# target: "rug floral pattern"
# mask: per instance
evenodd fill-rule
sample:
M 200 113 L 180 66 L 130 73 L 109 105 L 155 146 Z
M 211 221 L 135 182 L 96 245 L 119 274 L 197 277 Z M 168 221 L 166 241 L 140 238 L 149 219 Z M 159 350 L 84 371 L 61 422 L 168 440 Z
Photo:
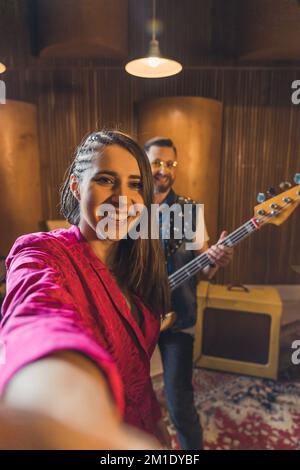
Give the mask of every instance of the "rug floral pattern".
M 206 450 L 231 449 L 283 449 L 300 449 L 300 382 L 277 382 L 273 380 L 215 372 L 197 368 L 194 373 L 194 379 L 195 401 L 204 431 L 204 445 Z M 162 375 L 153 378 L 154 388 L 163 409 L 165 420 L 172 438 L 172 445 L 174 449 L 179 448 L 175 430 L 168 415 L 165 401 Z

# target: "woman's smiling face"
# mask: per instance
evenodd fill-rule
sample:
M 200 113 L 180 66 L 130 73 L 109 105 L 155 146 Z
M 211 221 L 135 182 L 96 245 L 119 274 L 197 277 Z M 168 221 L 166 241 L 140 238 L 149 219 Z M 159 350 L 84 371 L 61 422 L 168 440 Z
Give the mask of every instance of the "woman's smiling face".
M 79 184 L 75 176 L 71 176 L 71 188 L 80 202 L 80 227 L 91 234 L 95 232 L 98 238 L 106 238 L 112 240 L 119 240 L 127 234 L 131 224 L 139 217 L 139 214 L 130 216 L 128 213 L 131 206 L 136 204 L 143 205 L 143 198 L 141 173 L 136 159 L 129 151 L 117 145 L 113 144 L 107 146 L 92 159 L 91 167 L 84 172 L 82 179 Z M 99 209 L 104 205 L 110 205 L 104 208 L 107 212 L 102 212 L 101 216 Z M 99 235 L 99 228 L 101 225 L 107 228 L 105 230 L 101 229 Z M 111 231 L 111 227 L 115 227 L 113 234 Z

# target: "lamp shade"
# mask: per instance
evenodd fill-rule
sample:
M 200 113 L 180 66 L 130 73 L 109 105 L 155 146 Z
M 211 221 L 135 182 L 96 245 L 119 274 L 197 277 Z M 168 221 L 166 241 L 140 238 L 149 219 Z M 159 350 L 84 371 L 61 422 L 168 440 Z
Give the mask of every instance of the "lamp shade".
M 125 66 L 125 70 L 130 74 L 138 77 L 147 78 L 160 78 L 174 75 L 178 73 L 182 70 L 181 64 L 173 60 L 167 59 L 160 57 L 145 57 L 131 61 Z
M 2 63 L 0 61 L 0 74 L 4 72 L 5 72 L 6 68 L 6 66 Z
M 147 56 L 139 59 L 132 60 L 125 66 L 125 70 L 130 74 L 138 77 L 147 78 L 161 78 L 171 76 L 176 74 L 180 72 L 182 68 L 181 64 L 173 60 L 162 57 L 160 52 L 158 40 L 152 39 L 150 43 L 149 51 Z

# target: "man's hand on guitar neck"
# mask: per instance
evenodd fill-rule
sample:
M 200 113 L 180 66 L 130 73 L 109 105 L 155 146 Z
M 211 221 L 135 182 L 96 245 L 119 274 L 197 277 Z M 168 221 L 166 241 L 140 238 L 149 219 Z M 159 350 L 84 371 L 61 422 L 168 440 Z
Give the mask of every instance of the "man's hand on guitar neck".
M 203 278 L 210 279 L 214 276 L 219 268 L 227 266 L 231 261 L 233 257 L 233 248 L 225 246 L 219 243 L 227 236 L 227 232 L 223 231 L 216 245 L 212 245 L 210 248 L 207 243 L 207 241 L 204 245 L 201 250 L 197 251 L 198 255 L 204 253 L 205 251 L 211 261 L 211 266 L 206 267 L 199 273 L 198 280 L 203 280 Z

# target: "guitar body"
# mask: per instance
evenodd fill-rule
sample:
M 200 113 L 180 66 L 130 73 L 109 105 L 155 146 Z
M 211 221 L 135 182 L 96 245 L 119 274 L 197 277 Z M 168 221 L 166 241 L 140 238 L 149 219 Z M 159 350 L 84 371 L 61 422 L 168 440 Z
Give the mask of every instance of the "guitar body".
M 166 314 L 164 318 L 161 319 L 161 321 L 160 332 L 164 331 L 169 328 L 175 323 L 176 317 L 176 313 L 173 311 L 171 311 Z

